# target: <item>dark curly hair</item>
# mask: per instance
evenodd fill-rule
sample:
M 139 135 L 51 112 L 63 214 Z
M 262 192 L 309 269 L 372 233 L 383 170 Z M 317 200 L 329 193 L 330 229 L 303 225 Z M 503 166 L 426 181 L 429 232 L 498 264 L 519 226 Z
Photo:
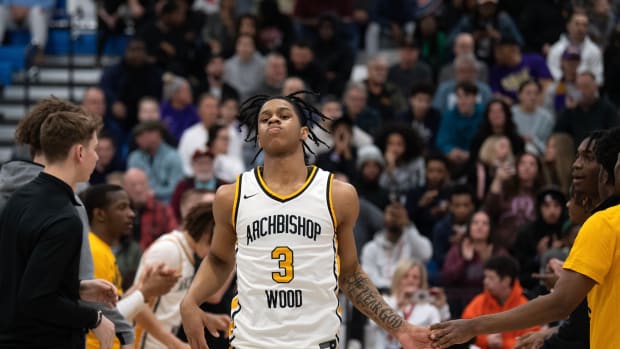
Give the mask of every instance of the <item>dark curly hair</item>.
M 518 134 L 516 125 L 514 122 L 511 109 L 502 99 L 491 99 L 486 105 L 484 116 L 477 133 L 472 141 L 471 148 L 471 153 L 477 157 L 478 152 L 486 139 L 490 136 L 494 134 L 492 125 L 489 119 L 490 110 L 492 105 L 496 104 L 500 105 L 505 116 L 505 123 L 503 133 L 510 140 L 514 153 L 517 154 L 523 153 L 525 149 L 523 140 Z
M 375 139 L 375 145 L 380 149 L 382 153 L 385 153 L 387 146 L 387 140 L 391 134 L 399 134 L 405 141 L 405 152 L 400 158 L 396 160 L 397 164 L 403 164 L 423 154 L 424 150 L 424 143 L 422 137 L 413 129 L 407 125 L 399 124 L 389 124 L 379 133 Z
M 583 140 L 587 140 L 586 144 L 585 145 L 585 149 L 590 150 L 596 155 L 596 153 L 598 146 L 600 140 L 606 135 L 608 131 L 606 130 L 596 130 L 592 132 Z
M 305 126 L 309 128 L 308 140 L 314 143 L 318 146 L 322 144 L 329 147 L 324 141 L 319 138 L 313 130 L 314 125 L 325 132 L 330 132 L 325 127 L 321 125 L 320 121 L 331 119 L 323 114 L 310 103 L 299 97 L 299 95 L 306 94 L 317 95 L 316 93 L 304 90 L 295 92 L 285 96 L 281 95 L 277 96 L 257 95 L 249 98 L 241 104 L 239 113 L 240 127 L 246 126 L 248 130 L 245 142 L 253 142 L 256 146 L 258 133 L 258 115 L 260 110 L 266 102 L 276 99 L 284 100 L 292 105 L 298 118 L 302 126 Z M 305 141 L 303 143 L 304 155 L 307 156 L 307 153 L 314 154 Z M 262 150 L 263 149 L 259 149 L 254 158 L 254 161 Z
M 596 143 L 594 152 L 595 152 L 597 161 L 608 174 L 608 180 L 606 184 L 615 184 L 615 165 L 618 159 L 618 155 L 620 152 L 620 127 L 616 127 L 605 132 L 605 133 Z

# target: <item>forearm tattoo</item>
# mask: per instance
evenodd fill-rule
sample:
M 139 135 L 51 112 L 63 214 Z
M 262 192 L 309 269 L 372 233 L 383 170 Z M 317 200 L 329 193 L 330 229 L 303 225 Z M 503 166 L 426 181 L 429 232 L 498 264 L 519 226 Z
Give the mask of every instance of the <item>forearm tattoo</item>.
M 363 271 L 359 270 L 349 276 L 345 277 L 341 283 L 342 289 L 346 296 L 350 299 L 354 306 L 367 316 L 373 320 L 382 327 L 389 331 L 398 329 L 402 326 L 403 320 L 401 316 L 396 313 L 396 311 L 386 304 L 383 298 L 369 278 Z

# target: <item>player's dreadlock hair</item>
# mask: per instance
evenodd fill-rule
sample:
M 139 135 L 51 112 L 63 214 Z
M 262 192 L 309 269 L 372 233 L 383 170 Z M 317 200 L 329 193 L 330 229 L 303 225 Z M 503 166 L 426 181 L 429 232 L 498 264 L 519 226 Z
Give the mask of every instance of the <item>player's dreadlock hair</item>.
M 596 154 L 598 144 L 601 139 L 606 135 L 607 131 L 607 130 L 602 129 L 600 130 L 596 130 L 590 133 L 587 137 L 587 142 L 585 146 L 585 149 L 590 150 L 594 153 Z
M 324 120 L 331 120 L 310 103 L 298 96 L 304 94 L 318 95 L 312 91 L 301 90 L 285 96 L 270 96 L 261 94 L 249 98 L 241 104 L 239 115 L 240 127 L 244 125 L 248 128 L 248 132 L 245 141 L 257 144 L 258 120 L 258 114 L 263 105 L 267 102 L 274 99 L 281 99 L 287 101 L 293 106 L 302 126 L 307 126 L 309 130 L 308 139 L 318 146 L 322 144 L 329 147 L 324 141 L 319 138 L 313 130 L 313 125 L 324 131 L 329 132 L 320 122 Z M 314 155 L 314 153 L 304 140 L 303 144 L 304 154 L 307 157 L 307 152 Z M 261 148 L 254 157 L 253 162 L 262 150 Z
M 618 154 L 620 151 L 620 128 L 617 127 L 612 129 L 605 131 L 604 136 L 597 141 L 595 152 L 597 161 L 608 174 L 608 182 L 605 184 L 614 184 L 616 179 L 615 177 L 614 168 L 618 158 Z

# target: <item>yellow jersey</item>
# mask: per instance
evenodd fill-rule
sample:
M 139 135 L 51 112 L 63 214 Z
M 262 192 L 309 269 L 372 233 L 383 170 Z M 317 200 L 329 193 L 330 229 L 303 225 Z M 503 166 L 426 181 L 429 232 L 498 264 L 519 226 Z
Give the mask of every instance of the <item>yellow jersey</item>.
M 615 206 L 596 213 L 588 219 L 580 230 L 575 242 L 565 263 L 564 268 L 584 275 L 595 281 L 596 285 L 590 290 L 587 297 L 590 315 L 590 338 L 591 348 L 620 348 L 620 333 L 618 329 L 616 320 L 620 310 L 620 206 Z
M 94 270 L 94 278 L 99 279 L 103 279 L 110 282 L 116 286 L 119 294 L 122 294 L 121 281 L 121 275 L 117 265 L 115 256 L 110 246 L 95 234 L 91 232 L 89 234 L 89 242 L 93 258 Z M 100 344 L 98 340 L 91 331 L 88 334 L 86 340 L 86 349 L 96 349 L 100 348 Z M 118 338 L 115 338 L 113 349 L 120 349 L 120 344 Z

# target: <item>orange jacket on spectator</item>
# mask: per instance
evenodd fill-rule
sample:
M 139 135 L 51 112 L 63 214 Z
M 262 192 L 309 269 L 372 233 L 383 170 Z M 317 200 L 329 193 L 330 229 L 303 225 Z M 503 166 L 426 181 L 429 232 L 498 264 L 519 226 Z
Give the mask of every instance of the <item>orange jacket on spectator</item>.
M 517 279 L 515 282 L 509 297 L 503 305 L 499 304 L 495 297 L 492 296 L 490 292 L 486 291 L 478 295 L 468 304 L 463 313 L 462 318 L 469 319 L 485 315 L 497 313 L 511 309 L 528 302 L 528 299 L 523 294 L 523 290 Z M 502 333 L 503 344 L 501 349 L 512 349 L 516 342 L 516 338 L 528 332 L 537 331 L 540 326 L 532 327 L 531 328 L 517 331 L 506 332 Z M 478 335 L 475 344 L 482 349 L 487 349 L 487 335 Z

